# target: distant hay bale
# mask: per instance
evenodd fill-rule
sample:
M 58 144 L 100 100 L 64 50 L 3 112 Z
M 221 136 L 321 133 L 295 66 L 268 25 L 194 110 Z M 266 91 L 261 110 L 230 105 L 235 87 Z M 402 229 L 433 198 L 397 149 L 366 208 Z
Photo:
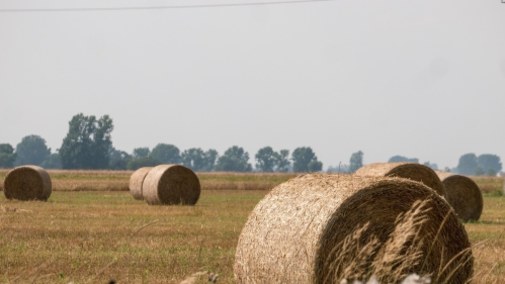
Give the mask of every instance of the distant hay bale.
M 144 199 L 143 195 L 143 191 L 142 189 L 145 178 L 150 170 L 153 168 L 151 167 L 143 167 L 138 169 L 130 176 L 129 185 L 129 190 L 134 199 L 140 200 Z
M 158 205 L 162 204 L 171 205 L 179 204 L 186 205 L 194 205 L 198 201 L 201 189 L 199 179 L 193 171 L 181 165 L 160 165 L 151 169 L 144 180 L 143 189 L 143 196 L 147 203 L 151 205 Z
M 439 195 L 444 196 L 444 187 L 440 179 L 432 169 L 424 165 L 413 163 L 407 163 L 402 162 L 398 163 L 374 163 L 366 165 L 357 170 L 355 174 L 359 176 L 388 177 L 394 177 L 407 178 L 412 180 L 421 182 L 436 191 Z
M 471 278 L 473 271 L 473 256 L 466 231 L 446 201 L 432 190 L 420 183 L 401 178 L 324 175 L 305 175 L 286 182 L 276 187 L 260 201 L 251 213 L 240 235 L 237 247 L 234 268 L 235 279 L 240 283 L 338 283 L 345 278 L 350 284 L 355 280 L 365 281 L 373 276 L 381 283 L 399 283 L 411 273 L 431 277 L 433 283 L 464 283 Z
M 39 200 L 46 201 L 50 196 L 52 192 L 52 186 L 51 179 L 46 170 L 38 166 L 30 165 L 17 167 L 8 172 L 4 181 L 4 194 L 7 199 L 14 199 L 26 201 L 27 200 Z
M 436 173 L 442 178 L 442 182 L 445 188 L 445 197 L 448 202 L 454 209 L 459 218 L 466 222 L 473 220 L 479 220 L 480 217 L 483 210 L 483 199 L 481 191 L 478 185 L 471 179 L 465 176 L 446 173 Z

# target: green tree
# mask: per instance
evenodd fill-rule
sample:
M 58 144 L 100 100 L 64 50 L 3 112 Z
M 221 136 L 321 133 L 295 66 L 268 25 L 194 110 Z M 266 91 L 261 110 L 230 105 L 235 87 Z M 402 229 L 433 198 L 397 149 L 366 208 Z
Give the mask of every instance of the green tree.
M 266 146 L 258 150 L 258 151 L 255 156 L 256 161 L 256 169 L 262 172 L 273 172 L 277 159 L 277 155 L 278 155 L 270 146 Z
M 16 158 L 16 154 L 14 153 L 14 149 L 10 144 L 4 143 L 0 145 L 0 168 L 10 168 L 14 166 L 14 162 Z
M 173 164 L 177 164 L 181 163 L 181 161 L 180 150 L 175 146 L 171 144 L 167 144 L 161 143 L 155 146 L 151 152 L 150 157 L 154 160 L 160 163 Z
M 16 156 L 15 165 L 25 165 L 29 164 L 36 165 L 42 165 L 51 153 L 51 151 L 46 145 L 46 141 L 41 137 L 37 135 L 30 135 L 22 138 L 21 142 L 17 144 L 16 149 Z
M 477 157 L 474 153 L 469 153 L 462 155 L 460 158 L 456 169 L 459 174 L 468 175 L 472 175 L 476 174 L 479 168 Z
M 226 150 L 222 156 L 218 159 L 215 167 L 217 171 L 224 171 L 243 172 L 247 172 L 252 170 L 252 166 L 248 163 L 249 159 L 249 154 L 241 147 L 236 146 L 232 146 Z
M 51 169 L 61 169 L 62 167 L 61 158 L 59 154 L 57 153 L 51 153 L 42 164 L 43 169 L 44 168 Z
M 115 149 L 116 148 L 112 147 L 111 148 L 109 152 L 109 169 L 118 170 L 124 170 L 128 168 L 128 163 L 132 158 L 127 152 Z
M 478 167 L 481 172 L 486 175 L 492 176 L 496 176 L 498 172 L 500 172 L 502 168 L 502 164 L 499 156 L 492 154 L 482 154 L 477 157 L 477 159 Z
M 281 149 L 275 156 L 275 166 L 274 171 L 279 172 L 288 172 L 290 169 L 291 163 L 289 159 L 289 157 L 290 151 L 286 149 Z
M 113 128 L 113 121 L 107 114 L 98 119 L 94 116 L 85 116 L 81 113 L 74 116 L 69 123 L 69 130 L 65 138 L 59 151 L 63 168 L 68 169 L 104 169 L 108 167 L 109 163 L 109 150 L 112 146 L 111 135 Z
M 133 149 L 133 158 L 145 158 L 149 157 L 150 153 L 150 149 L 147 147 L 138 147 Z
M 364 155 L 362 151 L 358 151 L 358 152 L 353 153 L 350 158 L 349 167 L 349 172 L 353 173 L 357 170 L 363 166 L 363 155 Z
M 399 155 L 395 155 L 390 158 L 388 162 L 390 163 L 401 162 L 418 163 L 419 163 L 419 159 L 415 158 L 409 158 Z
M 186 150 L 181 153 L 181 158 L 183 165 L 195 171 L 212 171 L 217 157 L 217 151 L 211 149 L 205 152 L 200 148 L 191 148 Z
M 292 154 L 293 166 L 293 172 L 316 172 L 322 170 L 322 163 L 316 159 L 318 158 L 310 147 L 299 147 L 294 150 Z
M 151 167 L 159 164 L 161 163 L 157 161 L 152 158 L 150 149 L 147 147 L 137 147 L 139 148 L 134 148 L 133 151 L 131 159 L 127 162 L 127 169 L 132 170 L 137 170 L 138 168 L 145 167 Z

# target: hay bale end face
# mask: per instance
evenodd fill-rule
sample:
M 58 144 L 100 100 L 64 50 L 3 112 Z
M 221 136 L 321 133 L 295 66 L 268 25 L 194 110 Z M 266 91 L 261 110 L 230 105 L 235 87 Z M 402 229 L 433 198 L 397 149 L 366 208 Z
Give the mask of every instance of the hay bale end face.
M 190 169 L 180 165 L 160 165 L 151 169 L 145 178 L 143 185 L 143 196 L 147 203 L 151 205 L 174 205 L 178 204 L 185 205 L 192 205 L 196 204 L 199 198 L 201 189 L 199 180 L 195 173 Z
M 439 195 L 444 196 L 445 190 L 441 181 L 436 172 L 427 166 L 415 163 L 401 163 L 374 163 L 366 165 L 356 171 L 355 175 L 362 176 L 385 177 L 396 177 L 405 178 L 420 182 L 435 190 Z
M 260 201 L 250 215 L 239 237 L 234 267 L 235 278 L 240 283 L 338 283 L 345 278 L 350 284 L 355 280 L 366 282 L 373 274 L 380 283 L 400 283 L 408 274 L 429 275 L 434 283 L 464 283 L 471 278 L 473 271 L 473 258 L 467 234 L 463 226 L 445 200 L 432 190 L 420 183 L 401 178 L 322 175 L 306 175 L 291 180 L 276 187 Z
M 143 167 L 138 169 L 130 176 L 129 185 L 129 190 L 134 199 L 140 200 L 144 199 L 143 195 L 143 191 L 142 189 L 145 178 L 150 170 L 153 168 L 151 167 Z
M 4 194 L 7 199 L 14 199 L 26 201 L 27 200 L 38 200 L 47 201 L 52 192 L 52 186 L 51 179 L 47 171 L 40 167 L 31 165 L 27 165 L 14 168 L 13 170 L 9 171 L 4 180 Z
M 471 179 L 465 176 L 459 175 L 451 175 L 442 180 L 445 187 L 445 197 L 448 202 L 454 209 L 459 218 L 466 222 L 473 220 L 475 221 L 479 219 L 483 210 L 483 199 L 481 191 L 477 184 Z

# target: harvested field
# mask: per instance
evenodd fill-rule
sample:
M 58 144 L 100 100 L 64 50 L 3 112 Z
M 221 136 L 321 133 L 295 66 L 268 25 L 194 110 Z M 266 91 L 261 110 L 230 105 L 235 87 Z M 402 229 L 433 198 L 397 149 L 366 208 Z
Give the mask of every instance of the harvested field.
M 126 187 L 123 191 L 100 191 L 93 187 L 90 191 L 71 191 L 64 188 L 53 192 L 48 202 L 30 201 L 24 202 L 8 200 L 0 196 L 0 283 L 105 283 L 113 278 L 119 283 L 178 283 L 197 272 L 208 271 L 219 274 L 218 283 L 234 283 L 232 270 L 238 237 L 251 211 L 268 191 L 246 190 L 202 190 L 199 202 L 194 206 L 153 207 L 133 199 L 126 188 L 130 172 L 124 172 L 120 178 Z M 483 183 L 489 185 L 489 193 L 484 193 L 484 209 L 479 221 L 464 224 L 473 248 L 475 284 L 500 284 L 505 277 L 505 197 L 494 193 L 502 190 L 503 182 L 501 178 L 480 178 L 475 179 L 481 188 Z M 217 181 L 241 183 L 245 181 L 256 180 L 258 176 L 248 177 L 246 173 L 240 175 L 220 173 Z M 90 181 L 97 180 L 99 188 L 106 188 L 109 183 L 106 177 L 110 172 L 98 172 L 94 175 L 87 171 L 85 175 Z M 286 179 L 294 175 L 273 174 L 272 179 Z M 85 178 L 78 179 L 67 171 L 67 177 L 85 183 Z M 2 184 L 6 171 L 0 171 Z M 114 180 L 118 177 L 114 174 L 110 177 Z

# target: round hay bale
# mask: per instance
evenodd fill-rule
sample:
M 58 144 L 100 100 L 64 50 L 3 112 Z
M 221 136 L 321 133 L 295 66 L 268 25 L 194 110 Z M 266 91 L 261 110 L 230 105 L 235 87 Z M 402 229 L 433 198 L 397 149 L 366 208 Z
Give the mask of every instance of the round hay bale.
M 46 201 L 50 196 L 52 192 L 52 186 L 51 179 L 46 170 L 38 166 L 30 165 L 17 167 L 8 172 L 4 181 L 4 194 L 7 199 L 14 199 L 26 201 L 27 200 L 39 200 Z
M 398 163 L 374 163 L 366 165 L 357 170 L 355 174 L 359 176 L 390 177 L 396 177 L 405 178 L 420 182 L 435 190 L 439 195 L 444 196 L 444 187 L 440 179 L 437 175 L 434 170 L 424 165 L 413 163 L 405 163 L 402 162 Z
M 143 195 L 143 191 L 142 189 L 145 178 L 150 170 L 153 168 L 151 167 L 143 167 L 138 169 L 130 176 L 129 185 L 129 190 L 134 199 L 140 200 L 144 199 Z
M 194 205 L 198 201 L 201 189 L 199 179 L 193 171 L 181 165 L 160 165 L 151 169 L 144 180 L 143 187 L 143 196 L 147 203 L 151 205 L 157 205 L 161 204 L 172 205 L 178 204 L 187 205 Z
M 234 266 L 235 279 L 240 283 L 340 283 L 344 278 L 351 283 L 356 280 L 365 282 L 373 276 L 381 283 L 400 283 L 408 274 L 429 275 L 433 283 L 465 283 L 473 274 L 473 258 L 467 233 L 448 203 L 434 191 L 420 183 L 401 178 L 324 175 L 305 175 L 286 182 L 276 187 L 260 201 L 251 213 L 239 237 Z
M 465 176 L 459 175 L 452 175 L 448 174 L 442 181 L 445 188 L 445 197 L 448 202 L 454 209 L 459 218 L 460 218 L 465 222 L 473 220 L 479 220 L 483 209 L 483 199 L 481 191 L 477 184 L 471 179 Z

